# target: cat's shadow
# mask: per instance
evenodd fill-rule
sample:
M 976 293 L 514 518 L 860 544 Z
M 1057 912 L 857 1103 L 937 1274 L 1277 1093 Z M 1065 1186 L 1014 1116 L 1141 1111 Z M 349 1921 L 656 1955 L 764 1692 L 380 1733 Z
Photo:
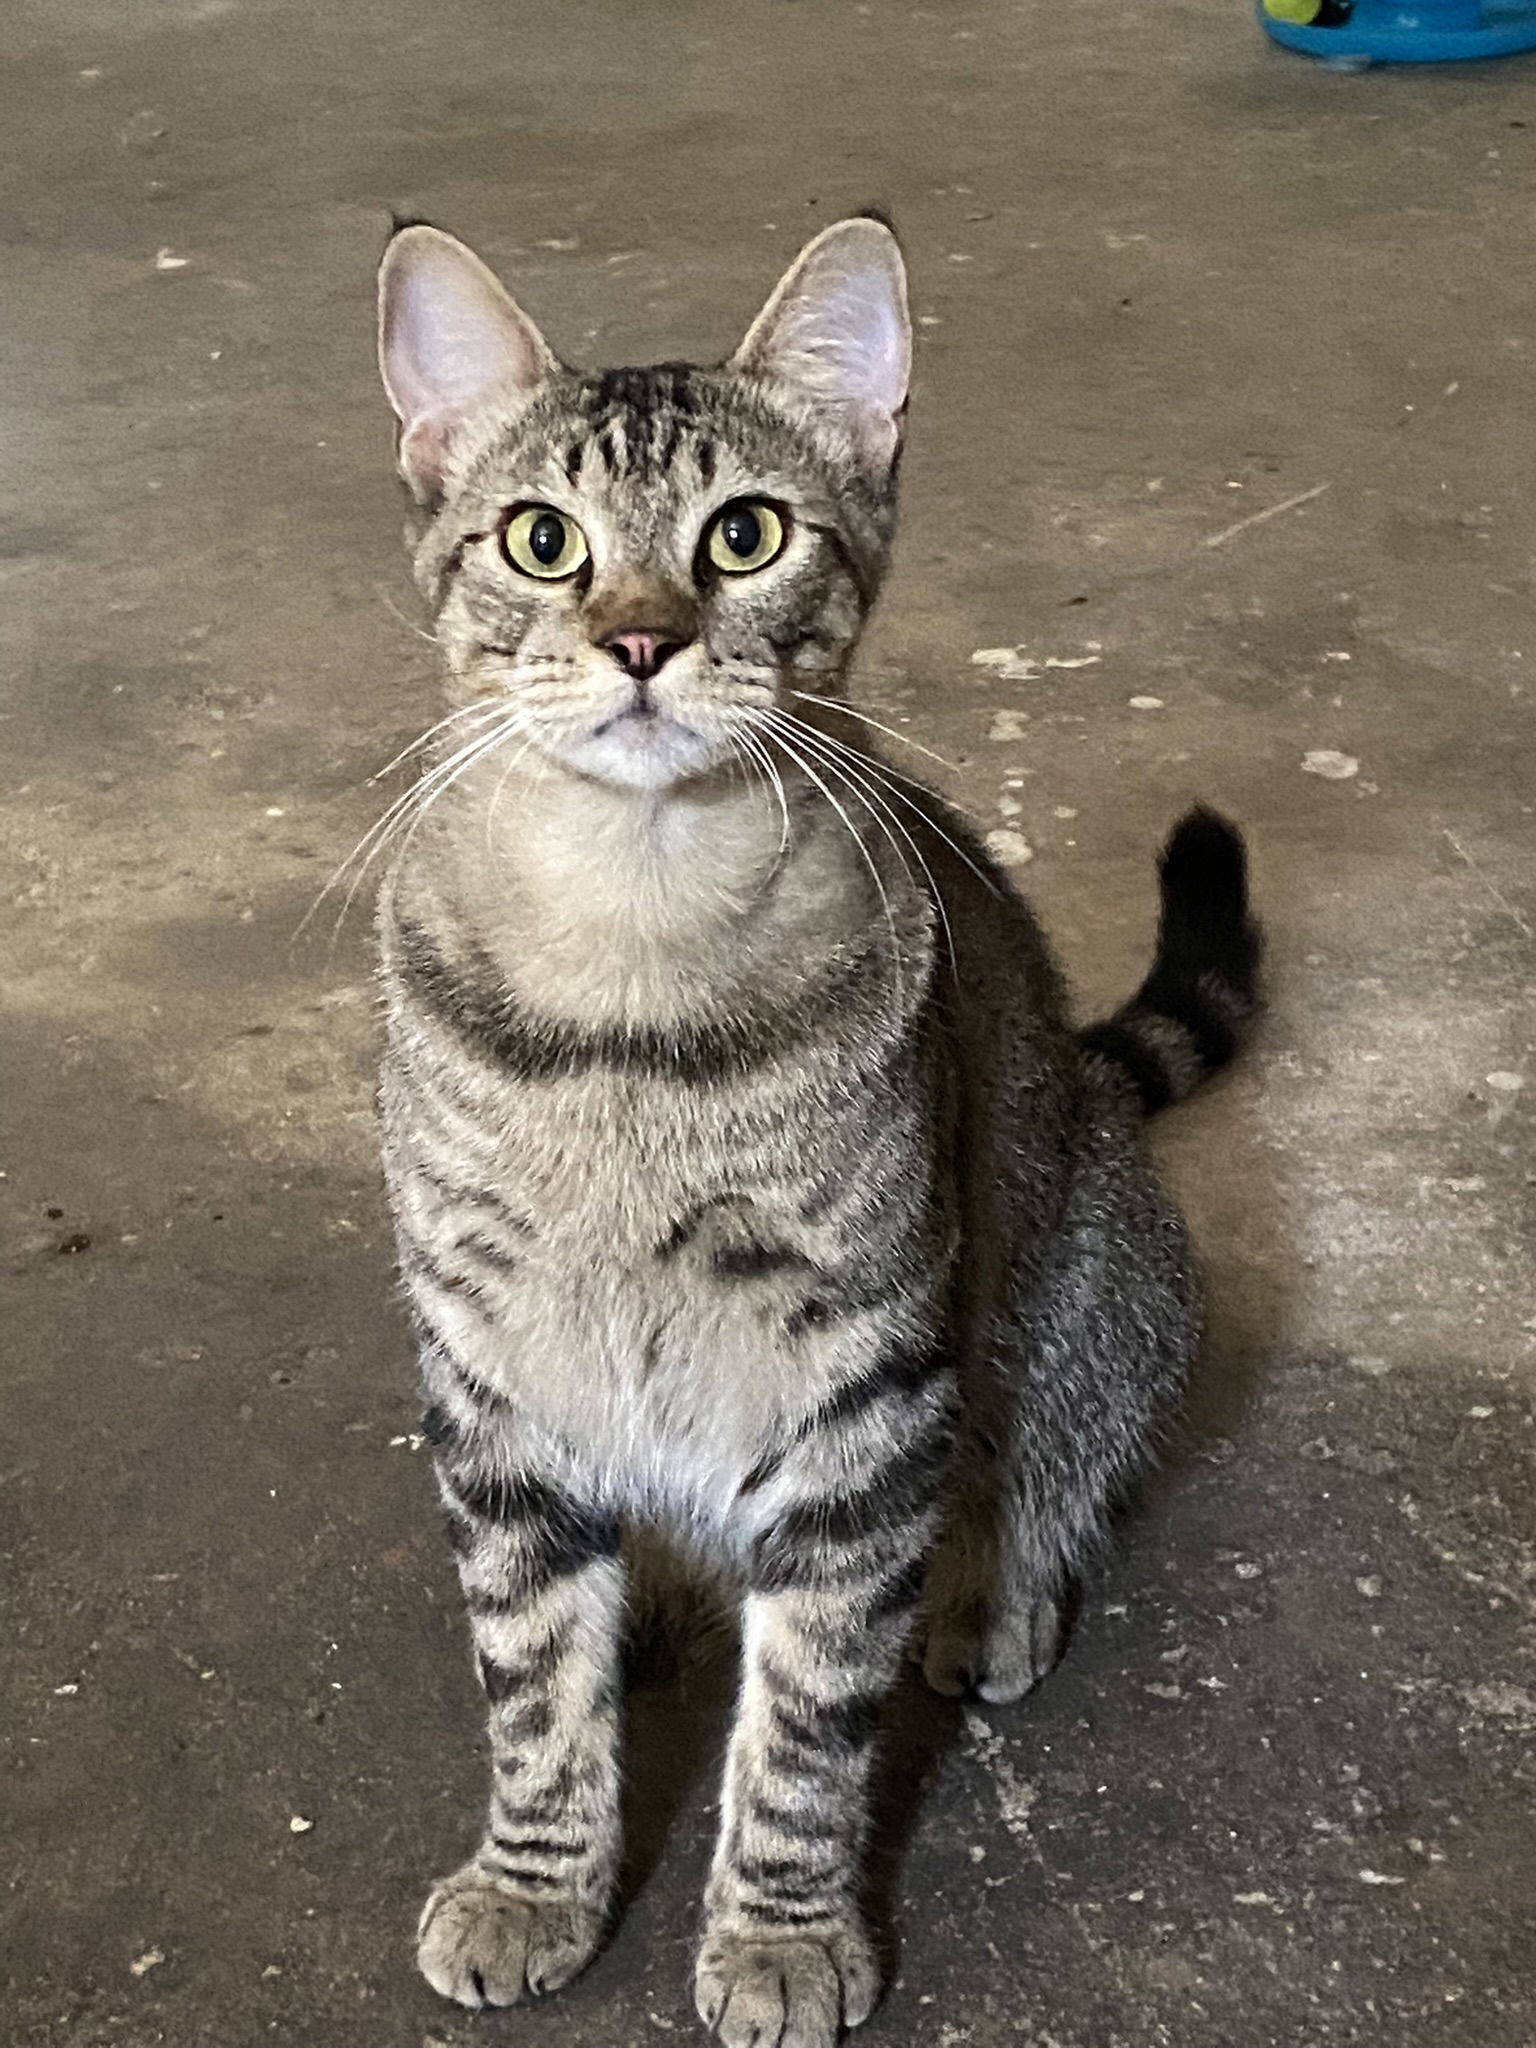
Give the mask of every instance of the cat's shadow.
M 738 1679 L 735 1645 L 712 1629 L 701 1642 L 680 1644 L 668 1635 L 630 1644 L 627 1661 L 626 1767 L 623 1776 L 624 1854 L 619 1877 L 618 1911 L 626 1914 L 655 1872 L 671 1835 L 687 1832 L 687 1861 L 698 1864 L 704 1852 L 699 1839 L 705 1819 L 712 1820 Z

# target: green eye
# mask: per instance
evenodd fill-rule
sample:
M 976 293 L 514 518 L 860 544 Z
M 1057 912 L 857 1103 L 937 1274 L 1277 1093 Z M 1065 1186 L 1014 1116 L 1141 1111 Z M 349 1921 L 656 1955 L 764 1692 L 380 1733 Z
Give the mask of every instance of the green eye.
M 728 574 L 744 574 L 764 568 L 780 554 L 787 538 L 783 519 L 768 503 L 756 500 L 744 500 L 725 507 L 709 528 L 706 540 L 707 557 L 714 567 Z
M 525 575 L 543 580 L 560 580 L 575 574 L 589 559 L 589 548 L 582 530 L 572 519 L 548 507 L 535 505 L 517 510 L 508 521 L 503 532 L 503 550 L 511 565 Z

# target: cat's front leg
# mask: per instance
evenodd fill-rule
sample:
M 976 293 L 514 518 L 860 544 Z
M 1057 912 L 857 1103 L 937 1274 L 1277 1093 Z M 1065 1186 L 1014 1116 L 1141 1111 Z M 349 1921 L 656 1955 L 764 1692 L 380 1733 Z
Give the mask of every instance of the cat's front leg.
M 437 1992 L 466 2006 L 504 2005 L 560 1987 L 589 1961 L 603 1933 L 619 1856 L 619 1654 L 623 1584 L 616 1523 L 537 1471 L 521 1465 L 491 1410 L 467 1418 L 435 1404 L 427 1416 L 472 1626 L 478 1667 L 489 1710 L 492 1785 L 486 1833 L 473 1859 L 431 1891 L 418 1930 L 418 1965 Z
M 859 1901 L 873 1743 L 882 1705 L 898 1673 L 934 1531 L 936 1497 L 948 1454 L 950 1405 L 947 1377 L 902 1353 L 850 1381 L 804 1430 L 785 1459 L 754 1486 L 751 1585 L 745 1608 L 741 1696 L 727 1760 L 721 1830 L 706 1898 L 705 1927 L 695 1980 L 698 2011 L 729 2048 L 832 2048 L 842 2028 L 863 2022 L 879 1995 L 879 1971 Z

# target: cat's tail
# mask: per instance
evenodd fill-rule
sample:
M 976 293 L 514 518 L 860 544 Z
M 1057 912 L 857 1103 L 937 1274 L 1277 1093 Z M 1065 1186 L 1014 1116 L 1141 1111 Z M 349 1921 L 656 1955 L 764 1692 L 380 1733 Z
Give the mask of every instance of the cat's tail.
M 1186 814 L 1173 830 L 1160 858 L 1161 908 L 1155 964 L 1134 996 L 1108 1018 L 1083 1030 L 1080 1041 L 1090 1058 L 1132 1085 L 1148 1115 L 1180 1099 L 1232 1059 L 1258 1004 L 1262 933 L 1250 912 L 1244 842 L 1237 828 L 1217 813 L 1199 806 Z

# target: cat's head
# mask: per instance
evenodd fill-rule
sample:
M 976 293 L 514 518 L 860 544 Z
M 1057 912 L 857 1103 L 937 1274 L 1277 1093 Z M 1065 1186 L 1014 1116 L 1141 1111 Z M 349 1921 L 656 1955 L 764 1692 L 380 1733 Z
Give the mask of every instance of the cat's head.
M 580 774 L 636 788 L 662 788 L 720 767 L 792 692 L 829 688 L 852 651 L 884 570 L 894 517 L 895 477 L 911 350 L 904 273 L 894 236 L 878 220 L 857 217 L 828 228 L 802 251 L 729 361 L 719 367 L 665 365 L 588 375 L 563 366 L 528 317 L 471 250 L 433 227 L 405 226 L 390 242 L 380 274 L 380 355 L 384 383 L 400 424 L 399 467 L 432 519 L 418 553 L 418 575 L 437 609 L 436 632 L 461 692 L 507 698 L 523 735 L 547 757 Z

